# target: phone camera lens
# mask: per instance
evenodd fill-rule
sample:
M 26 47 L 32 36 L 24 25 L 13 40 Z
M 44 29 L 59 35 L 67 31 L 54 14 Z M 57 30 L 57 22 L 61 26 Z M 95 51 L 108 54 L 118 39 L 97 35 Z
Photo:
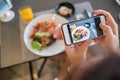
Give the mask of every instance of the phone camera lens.
M 84 27 L 89 28 L 90 27 L 90 23 L 86 23 L 85 22 Z

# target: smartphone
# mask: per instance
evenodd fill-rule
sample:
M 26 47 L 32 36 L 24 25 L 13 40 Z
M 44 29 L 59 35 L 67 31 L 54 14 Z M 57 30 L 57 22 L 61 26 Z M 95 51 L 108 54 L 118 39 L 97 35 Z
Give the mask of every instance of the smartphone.
M 75 21 L 63 24 L 61 28 L 62 28 L 62 31 L 64 36 L 64 40 L 66 45 L 70 45 L 75 43 L 79 43 L 89 39 L 93 39 L 104 36 L 104 34 L 102 30 L 100 29 L 99 24 L 101 23 L 106 24 L 106 21 L 104 16 L 102 15 L 98 15 L 100 16 L 95 16 L 87 19 Z

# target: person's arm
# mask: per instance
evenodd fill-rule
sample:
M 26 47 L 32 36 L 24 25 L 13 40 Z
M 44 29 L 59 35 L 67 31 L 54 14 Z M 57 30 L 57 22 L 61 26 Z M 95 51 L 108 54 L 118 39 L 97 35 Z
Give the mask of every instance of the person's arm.
M 86 55 L 89 45 L 93 40 L 88 40 L 82 43 L 76 44 L 69 46 L 65 45 L 65 48 L 67 56 L 67 60 L 63 67 L 62 68 L 62 69 L 59 76 L 59 80 L 69 80 L 72 76 L 74 74 L 74 70 L 75 72 L 77 68 L 78 67 L 82 64 L 86 62 L 86 59 L 87 55 Z
M 94 40 L 88 40 L 86 41 L 81 43 L 75 44 L 74 44 L 70 46 L 65 45 L 65 49 L 67 56 L 67 61 L 62 68 L 62 69 L 59 76 L 59 80 L 69 80 L 66 78 L 70 78 L 69 74 L 70 75 L 72 75 L 72 72 L 74 75 L 74 72 L 76 68 L 76 67 L 81 66 L 79 65 L 86 62 L 87 54 L 86 55 L 89 46 L 92 42 Z M 58 25 L 55 30 L 54 37 L 54 38 L 59 39 L 63 39 L 62 35 L 61 26 L 62 25 Z

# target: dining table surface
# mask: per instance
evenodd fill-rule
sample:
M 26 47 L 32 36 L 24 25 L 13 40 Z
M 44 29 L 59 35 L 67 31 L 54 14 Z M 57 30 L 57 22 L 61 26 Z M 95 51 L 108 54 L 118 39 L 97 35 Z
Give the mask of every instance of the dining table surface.
M 31 61 L 35 61 L 33 60 L 44 58 L 40 56 L 34 54 L 28 50 L 27 53 L 30 53 L 28 54 L 24 57 L 24 53 L 23 55 L 22 51 L 21 36 L 20 29 L 21 25 L 20 27 L 20 17 L 18 13 L 18 10 L 23 6 L 27 5 L 31 7 L 34 13 L 43 11 L 45 10 L 54 9 L 57 4 L 61 2 L 69 2 L 73 4 L 80 3 L 87 1 L 89 1 L 93 9 L 93 10 L 102 9 L 107 11 L 111 13 L 111 14 L 118 24 L 119 29 L 120 27 L 120 20 L 119 18 L 120 8 L 115 1 L 116 0 L 11 0 L 12 4 L 13 4 L 13 8 L 12 9 L 15 13 L 15 17 L 12 21 L 8 22 L 0 22 L 0 67 L 3 68 L 19 64 Z M 99 46 L 94 46 L 91 48 L 93 51 L 93 53 L 100 53 L 102 48 L 98 45 Z M 120 28 L 119 30 L 119 35 L 120 33 Z

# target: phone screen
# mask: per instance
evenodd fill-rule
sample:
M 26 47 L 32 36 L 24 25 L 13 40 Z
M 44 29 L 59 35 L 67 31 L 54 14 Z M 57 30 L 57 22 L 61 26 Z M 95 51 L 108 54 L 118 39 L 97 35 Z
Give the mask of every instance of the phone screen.
M 98 37 L 102 35 L 103 35 L 103 31 L 99 28 L 99 24 L 101 23 L 100 17 L 93 17 L 95 18 L 91 18 L 79 21 L 72 22 L 68 24 L 67 23 L 68 30 L 70 34 L 68 35 L 70 35 L 71 43 L 83 42 L 84 41 L 88 39 L 93 39 Z

